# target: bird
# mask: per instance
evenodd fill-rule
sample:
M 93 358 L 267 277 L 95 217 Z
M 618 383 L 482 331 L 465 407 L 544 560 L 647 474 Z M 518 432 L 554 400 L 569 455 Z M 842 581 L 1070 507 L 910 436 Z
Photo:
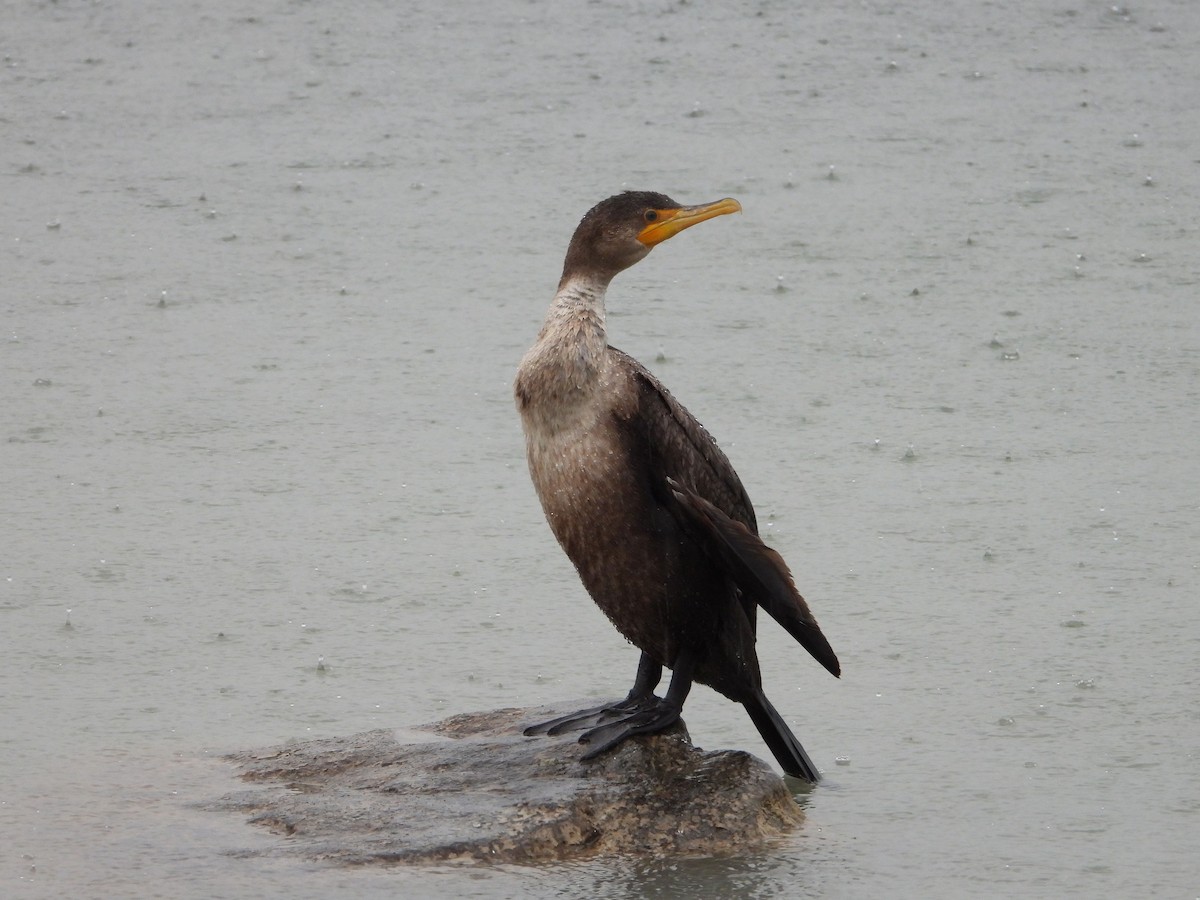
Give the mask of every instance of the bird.
M 581 759 L 595 759 L 634 735 L 658 733 L 678 721 L 691 687 L 698 681 L 743 707 L 785 773 L 815 783 L 821 778 L 818 768 L 764 693 L 756 648 L 756 612 L 760 606 L 834 676 L 840 677 L 840 664 L 779 553 L 761 541 L 752 502 L 730 461 L 708 432 L 642 363 L 608 343 L 605 316 L 606 293 L 614 276 L 646 257 L 654 247 L 696 224 L 742 210 L 734 198 L 687 207 L 658 192 L 625 191 L 600 202 L 584 215 L 569 242 L 558 287 L 536 339 L 519 363 L 512 388 L 524 431 L 529 472 L 549 526 L 595 603 L 624 637 L 641 651 L 634 684 L 626 698 L 527 727 L 527 736 L 583 730 L 578 742 L 588 745 Z M 667 691 L 657 696 L 664 668 L 672 671 Z

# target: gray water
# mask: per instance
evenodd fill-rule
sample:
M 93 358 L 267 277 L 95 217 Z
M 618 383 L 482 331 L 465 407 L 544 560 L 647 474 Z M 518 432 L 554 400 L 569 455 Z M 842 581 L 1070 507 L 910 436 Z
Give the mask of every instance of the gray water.
M 0 309 L 3 313 L 0 635 L 0 894 L 16 897 L 193 897 L 1196 896 L 1200 879 L 1200 676 L 1197 243 L 1200 225 L 1200 7 L 1185 0 L 1113 8 L 1111 2 L 891 3 L 500 2 L 483 6 L 298 2 L 172 4 L 0 2 Z M 349 870 L 236 855 L 282 840 L 194 804 L 234 788 L 217 756 L 226 750 L 430 721 L 456 712 L 625 693 L 637 659 L 591 604 L 545 526 L 526 474 L 510 378 L 551 297 L 569 232 L 590 204 L 625 187 L 662 190 L 687 203 L 737 196 L 746 212 L 690 230 L 613 283 L 609 322 L 613 342 L 648 363 L 724 445 L 844 665 L 836 682 L 768 622 L 759 643 L 768 691 L 828 777 L 803 799 L 807 825 L 772 852 L 714 860 L 593 863 L 535 869 Z M 767 753 L 742 710 L 699 688 L 685 711 L 696 744 Z

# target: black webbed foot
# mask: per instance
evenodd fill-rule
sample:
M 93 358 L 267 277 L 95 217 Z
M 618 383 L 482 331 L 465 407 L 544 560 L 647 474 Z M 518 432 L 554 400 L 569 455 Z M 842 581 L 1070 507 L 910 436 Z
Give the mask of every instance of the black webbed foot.
M 608 716 L 615 717 L 612 721 L 604 722 L 584 732 L 579 738 L 579 742 L 590 746 L 580 759 L 590 760 L 614 748 L 627 739 L 636 735 L 657 733 L 676 723 L 681 717 L 681 706 L 669 700 L 652 695 L 636 701 L 627 701 L 624 710 L 608 710 Z
M 551 720 L 526 727 L 523 732 L 527 737 L 543 734 L 554 736 L 575 729 L 589 729 L 582 738 L 615 719 L 619 721 L 648 701 L 661 702 L 653 693 L 661 678 L 662 666 L 654 661 L 648 654 L 644 653 L 640 656 L 638 671 L 633 687 L 624 699 L 603 705 L 577 711 Z
M 584 709 L 543 722 L 528 726 L 522 731 L 525 736 L 548 735 L 555 736 L 571 730 L 590 728 L 602 722 L 607 715 L 621 715 L 638 701 L 628 698 L 600 706 Z

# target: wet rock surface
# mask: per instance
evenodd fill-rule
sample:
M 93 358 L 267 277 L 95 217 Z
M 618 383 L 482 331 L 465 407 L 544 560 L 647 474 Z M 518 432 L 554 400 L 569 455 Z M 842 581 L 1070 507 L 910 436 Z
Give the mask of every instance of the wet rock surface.
M 660 735 L 633 739 L 600 759 L 581 763 L 577 734 L 525 737 L 522 728 L 583 706 L 571 703 L 550 707 L 498 710 L 460 715 L 404 732 L 381 730 L 230 754 L 243 780 L 257 786 L 222 798 L 212 808 L 249 813 L 251 823 L 269 828 L 283 838 L 277 845 L 245 855 L 293 855 L 348 864 L 477 861 L 529 863 L 611 854 L 686 855 L 737 852 L 761 846 L 800 824 L 804 815 L 782 779 L 763 761 L 741 751 L 705 752 L 693 747 L 682 724 Z

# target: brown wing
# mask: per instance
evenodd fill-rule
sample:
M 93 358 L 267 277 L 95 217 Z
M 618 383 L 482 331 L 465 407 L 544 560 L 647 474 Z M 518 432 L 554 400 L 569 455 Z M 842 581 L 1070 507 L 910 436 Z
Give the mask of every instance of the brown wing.
M 640 363 L 620 351 L 610 348 L 635 378 L 639 391 L 637 414 L 623 423 L 639 446 L 639 454 L 646 464 L 651 493 L 679 519 L 687 531 L 700 539 L 724 560 L 727 572 L 740 589 L 743 605 L 753 627 L 755 605 L 760 606 L 836 677 L 841 666 L 810 610 L 797 590 L 786 563 L 776 551 L 766 546 L 758 535 L 753 506 L 731 463 L 704 427 Z
M 642 364 L 621 351 L 610 347 L 610 351 L 631 374 L 638 389 L 638 404 L 634 420 L 622 423 L 634 429 L 648 459 L 654 494 L 668 504 L 671 496 L 665 480 L 670 478 L 703 497 L 726 515 L 757 533 L 756 517 L 752 504 L 733 466 L 709 433 Z
M 807 605 L 795 587 L 790 571 L 778 552 L 764 544 L 761 539 L 743 524 L 730 518 L 706 500 L 668 480 L 675 497 L 697 526 L 711 537 L 733 578 L 745 595 L 754 599 L 818 661 L 835 676 L 840 676 L 840 663 Z

